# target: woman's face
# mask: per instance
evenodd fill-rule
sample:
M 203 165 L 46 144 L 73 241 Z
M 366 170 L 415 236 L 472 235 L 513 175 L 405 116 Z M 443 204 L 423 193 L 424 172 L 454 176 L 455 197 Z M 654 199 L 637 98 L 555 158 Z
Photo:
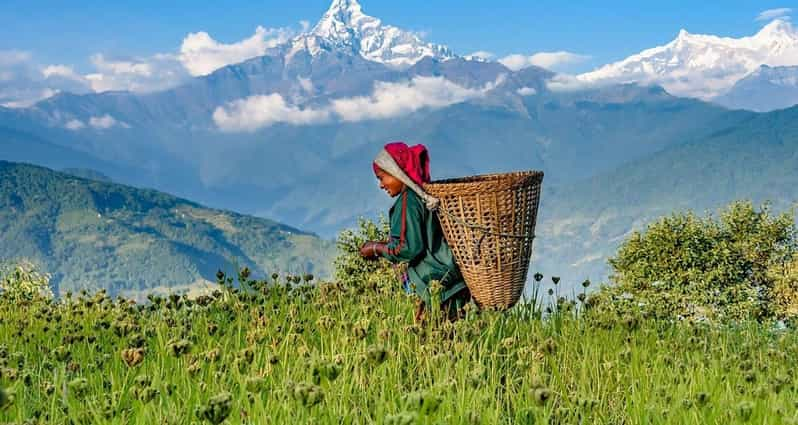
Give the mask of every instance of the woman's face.
M 390 197 L 394 197 L 401 193 L 405 186 L 402 182 L 391 175 L 380 169 L 376 171 L 376 176 L 380 183 L 380 188 L 386 191 Z

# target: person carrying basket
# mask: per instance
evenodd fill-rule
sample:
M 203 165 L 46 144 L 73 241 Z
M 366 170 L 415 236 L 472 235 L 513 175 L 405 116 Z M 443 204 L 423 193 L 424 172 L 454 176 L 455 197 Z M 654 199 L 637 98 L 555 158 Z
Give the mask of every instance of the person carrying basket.
M 442 309 L 451 321 L 463 316 L 463 308 L 472 298 L 442 231 L 440 222 L 435 212 L 438 200 L 424 192 L 423 185 L 430 182 L 430 166 L 427 148 L 421 144 L 409 147 L 401 141 L 387 144 L 374 160 L 373 168 L 381 189 L 396 200 L 389 211 L 390 227 L 390 241 L 371 241 L 364 243 L 360 249 L 360 256 L 369 259 L 383 258 L 395 264 L 406 263 L 408 267 L 402 278 L 405 290 L 418 296 L 415 318 L 417 322 L 423 321 L 426 306 L 432 305 L 430 286 L 432 281 L 438 281 L 442 286 L 441 291 L 435 291 Z

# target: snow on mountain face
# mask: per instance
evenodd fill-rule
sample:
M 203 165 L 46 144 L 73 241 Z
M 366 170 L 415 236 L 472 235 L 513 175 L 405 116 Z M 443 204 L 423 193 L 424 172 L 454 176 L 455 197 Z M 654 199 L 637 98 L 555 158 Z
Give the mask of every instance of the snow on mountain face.
M 621 61 L 604 66 L 596 70 L 577 76 L 577 80 L 583 83 L 626 83 L 633 82 L 661 85 L 672 94 L 703 99 L 709 99 L 726 92 L 739 80 L 763 65 L 778 66 L 798 65 L 798 32 L 789 21 L 778 19 L 764 27 L 755 35 L 738 39 L 708 35 L 691 34 L 683 29 L 676 39 L 665 45 L 646 50 Z
M 312 56 L 323 50 L 342 50 L 360 55 L 366 59 L 395 67 L 405 67 L 413 65 L 423 58 L 428 57 L 444 60 L 456 57 L 448 47 L 424 42 L 417 35 L 389 25 L 383 25 L 381 20 L 364 14 L 358 0 L 333 0 L 329 9 L 310 32 L 299 36 L 293 40 L 289 57 L 299 50 L 307 50 Z
M 745 109 L 760 112 L 766 112 L 790 107 L 798 104 L 798 66 L 782 67 L 771 67 L 764 65 L 755 71 L 739 81 L 725 94 L 712 100 L 716 103 L 731 109 Z

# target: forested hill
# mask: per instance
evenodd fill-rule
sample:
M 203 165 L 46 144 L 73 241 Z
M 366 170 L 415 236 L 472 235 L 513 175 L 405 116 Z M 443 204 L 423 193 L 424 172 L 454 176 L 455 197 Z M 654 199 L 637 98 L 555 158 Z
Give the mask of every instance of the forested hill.
M 150 290 L 185 289 L 190 285 L 213 280 L 218 269 L 232 270 L 233 266 L 248 266 L 255 274 L 290 273 L 312 273 L 323 276 L 329 273 L 334 245 L 316 236 L 270 220 L 206 208 L 198 204 L 160 192 L 78 177 L 37 166 L 0 161 L 0 260 L 29 259 L 51 274 L 54 290 L 63 293 L 70 290 L 106 288 L 112 294 L 136 295 Z

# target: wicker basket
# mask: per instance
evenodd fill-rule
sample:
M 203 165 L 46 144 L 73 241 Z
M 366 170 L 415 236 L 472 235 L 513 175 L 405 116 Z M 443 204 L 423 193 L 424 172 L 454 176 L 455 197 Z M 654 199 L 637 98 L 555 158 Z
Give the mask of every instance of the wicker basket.
M 441 201 L 438 213 L 443 231 L 474 299 L 480 307 L 507 309 L 516 304 L 523 292 L 529 265 L 540 196 L 543 173 L 538 171 L 527 171 L 510 173 L 485 175 L 436 181 L 424 185 L 424 190 Z

